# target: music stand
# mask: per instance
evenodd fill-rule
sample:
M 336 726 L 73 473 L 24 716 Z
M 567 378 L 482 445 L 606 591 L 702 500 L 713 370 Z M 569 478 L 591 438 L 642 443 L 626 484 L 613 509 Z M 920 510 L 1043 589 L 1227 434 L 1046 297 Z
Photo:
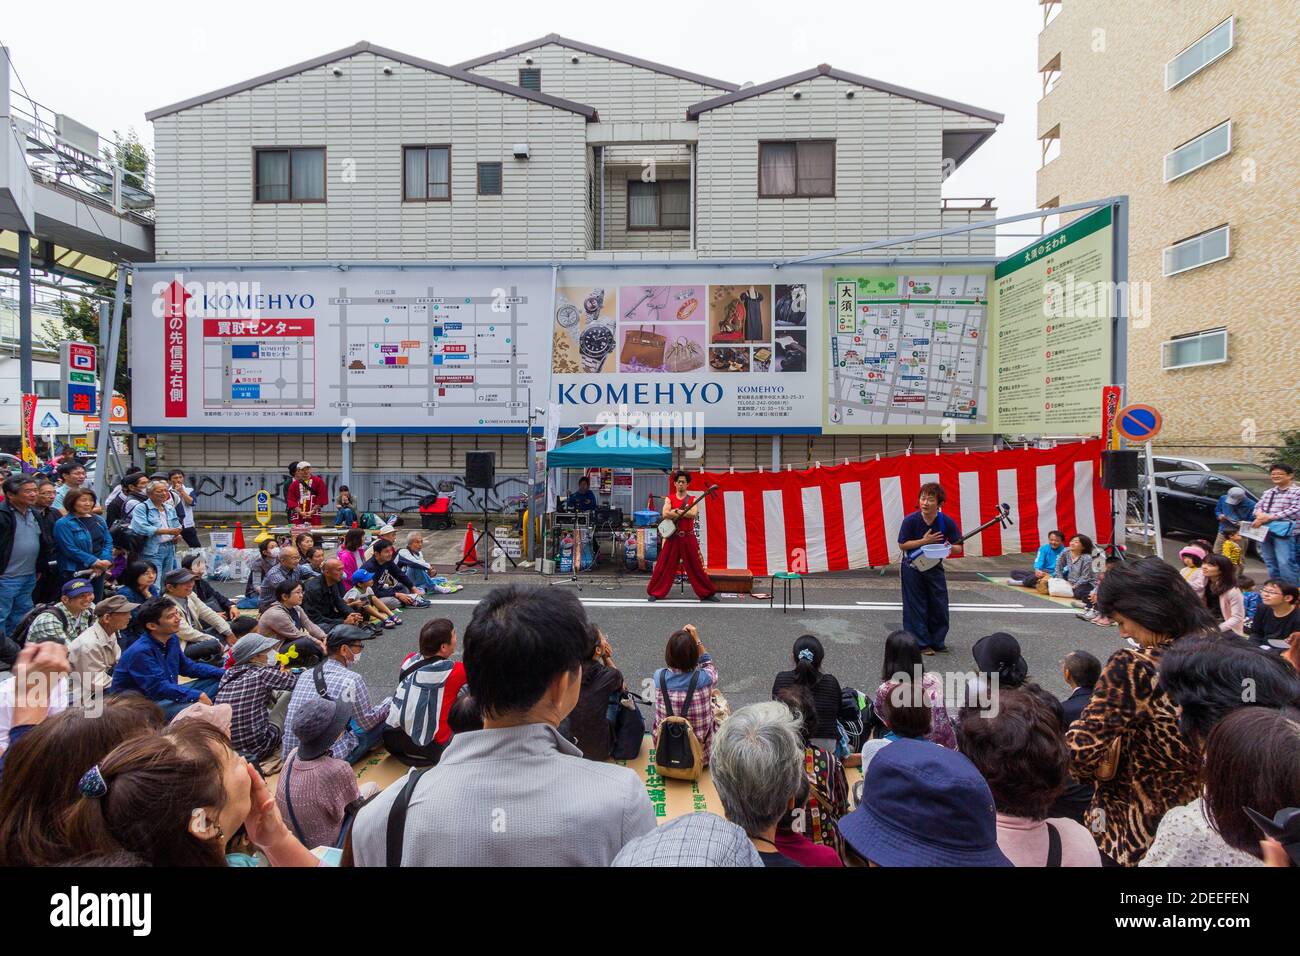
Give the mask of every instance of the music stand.
M 491 529 L 488 514 L 488 489 L 482 489 L 483 499 L 483 520 L 482 529 L 471 545 L 470 551 L 476 554 L 480 543 L 486 538 L 492 542 L 495 547 L 500 548 L 504 556 L 514 568 L 518 568 L 517 563 L 495 537 Z M 487 554 L 486 560 L 482 561 L 485 582 L 490 574 L 490 566 L 493 555 Z M 455 566 L 455 571 L 459 573 L 466 562 L 464 554 Z

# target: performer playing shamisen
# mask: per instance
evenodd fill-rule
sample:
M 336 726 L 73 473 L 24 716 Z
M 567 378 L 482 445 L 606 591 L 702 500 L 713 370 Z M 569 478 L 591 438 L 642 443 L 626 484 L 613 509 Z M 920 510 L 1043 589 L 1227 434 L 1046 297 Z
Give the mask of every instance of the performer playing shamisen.
M 675 579 L 679 565 L 683 567 L 693 590 L 701 601 L 717 601 L 715 589 L 704 568 L 694 524 L 699 508 L 698 501 L 686 507 L 691 501 L 691 496 L 687 490 L 690 475 L 682 469 L 673 474 L 674 490 L 665 498 L 661 514 L 663 518 L 673 520 L 676 524 L 675 533 L 661 540 L 659 554 L 647 588 L 648 600 L 652 602 L 667 596 Z
M 912 562 L 922 556 L 919 549 L 929 547 L 938 552 L 949 550 L 945 546 L 959 544 L 961 533 L 957 523 L 939 510 L 947 497 L 939 483 L 925 483 L 919 489 L 918 510 L 906 516 L 899 527 L 898 540 L 901 551 L 901 580 L 904 629 L 915 636 L 923 654 L 947 653 L 945 642 L 949 627 L 949 601 L 943 564 L 941 558 L 926 570 L 920 570 Z M 942 557 L 939 552 L 927 557 Z

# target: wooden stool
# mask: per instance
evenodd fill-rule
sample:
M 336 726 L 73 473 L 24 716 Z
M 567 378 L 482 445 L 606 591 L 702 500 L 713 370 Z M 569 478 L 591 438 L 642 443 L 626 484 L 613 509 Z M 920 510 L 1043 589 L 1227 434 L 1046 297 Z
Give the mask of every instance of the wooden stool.
M 792 592 L 792 583 L 796 580 L 800 583 L 801 601 L 801 609 L 806 610 L 806 600 L 804 582 L 804 575 L 796 572 L 775 572 L 772 576 L 769 588 L 769 609 L 774 608 L 775 584 L 777 580 L 782 581 L 783 595 L 783 613 L 787 612 Z

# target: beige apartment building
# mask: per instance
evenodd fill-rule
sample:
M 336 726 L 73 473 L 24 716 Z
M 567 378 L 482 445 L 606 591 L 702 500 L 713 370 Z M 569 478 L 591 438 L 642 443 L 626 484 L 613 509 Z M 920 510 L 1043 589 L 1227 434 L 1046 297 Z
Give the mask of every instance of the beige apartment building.
M 1038 107 L 1038 131 L 1044 161 L 1037 178 L 1038 206 L 1045 208 L 1122 193 L 1130 197 L 1129 275 L 1134 287 L 1128 342 L 1128 400 L 1153 405 L 1163 413 L 1164 427 L 1156 446 L 1191 454 L 1264 462 L 1283 431 L 1300 428 L 1300 350 L 1295 337 L 1300 309 L 1300 240 L 1295 193 L 1300 177 L 1296 6 L 1265 0 L 1136 3 L 1132 0 L 1039 0 L 1045 16 L 1037 53 L 1044 93 Z

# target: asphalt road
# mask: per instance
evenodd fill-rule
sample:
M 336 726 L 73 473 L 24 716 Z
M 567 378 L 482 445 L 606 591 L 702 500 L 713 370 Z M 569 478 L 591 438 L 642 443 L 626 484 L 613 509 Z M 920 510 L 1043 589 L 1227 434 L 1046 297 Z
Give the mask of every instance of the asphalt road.
M 748 596 L 722 596 L 721 604 L 699 603 L 688 590 L 656 603 L 645 602 L 645 576 L 626 576 L 620 584 L 613 578 L 587 578 L 579 595 L 592 619 L 609 637 L 615 662 L 635 690 L 661 665 L 667 636 L 685 623 L 695 623 L 720 672 L 720 688 L 734 707 L 768 699 L 774 674 L 791 666 L 791 644 L 804 632 L 819 636 L 828 651 L 823 668 L 836 675 L 842 684 L 869 691 L 878 685 L 885 637 L 903 624 L 896 571 L 831 575 L 808 583 L 806 610 L 796 603 L 783 613 L 778 592 L 775 608 Z M 1103 661 L 1124 642 L 1114 627 L 1102 628 L 1077 619 L 1074 611 L 1024 589 L 1013 589 L 990 582 L 972 572 L 949 573 L 952 628 L 947 641 L 952 653 L 927 658 L 927 668 L 947 672 L 973 670 L 972 645 L 985 634 L 1003 630 L 1018 638 L 1033 678 L 1059 697 L 1067 692 L 1058 667 L 1064 655 L 1075 648 L 1087 649 Z M 401 660 L 417 647 L 419 626 L 433 617 L 448 617 L 462 636 L 476 602 L 490 588 L 509 582 L 545 587 L 538 574 L 493 575 L 486 585 L 478 574 L 458 576 L 466 589 L 450 596 L 433 596 L 434 607 L 404 611 L 404 624 L 370 643 L 357 666 L 376 698 L 391 694 Z

